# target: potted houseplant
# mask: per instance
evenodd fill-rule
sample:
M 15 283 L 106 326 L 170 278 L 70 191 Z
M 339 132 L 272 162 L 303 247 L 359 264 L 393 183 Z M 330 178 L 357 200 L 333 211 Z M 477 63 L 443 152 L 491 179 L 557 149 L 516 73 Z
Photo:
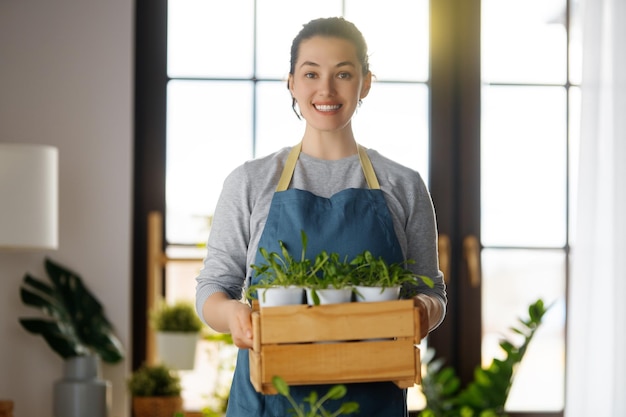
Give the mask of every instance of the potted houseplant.
M 26 305 L 41 310 L 45 317 L 20 318 L 19 322 L 27 332 L 41 335 L 54 352 L 64 359 L 64 378 L 56 382 L 54 388 L 54 416 L 71 417 L 88 414 L 94 417 L 107 417 L 110 407 L 110 383 L 100 379 L 100 361 L 113 364 L 120 362 L 124 356 L 124 350 L 105 314 L 104 309 L 96 298 L 87 288 L 78 274 L 46 257 L 44 267 L 51 283 L 39 279 L 29 274 L 24 276 L 20 292 L 21 301 Z
M 160 361 L 175 369 L 184 370 L 193 369 L 195 362 L 196 347 L 203 324 L 198 317 L 193 305 L 189 302 L 183 301 L 179 301 L 172 304 L 162 303 L 153 311 L 151 319 L 156 332 L 156 337 L 157 351 Z
M 299 259 L 294 258 L 285 246 L 283 242 L 279 241 L 281 253 L 269 252 L 262 246 L 259 251 L 265 263 L 250 265 L 258 278 L 259 282 L 247 288 L 247 296 L 251 299 L 258 298 L 261 307 L 294 304 L 301 304 L 303 299 L 303 287 L 311 278 L 315 276 L 328 259 L 328 255 L 324 253 L 319 254 L 313 262 L 306 258 L 307 239 L 305 231 L 301 231 L 302 249 Z
M 354 286 L 357 301 L 388 301 L 398 299 L 402 289 L 405 285 L 407 290 L 417 285 L 417 277 L 429 287 L 433 287 L 433 281 L 428 277 L 416 274 L 405 268 L 412 261 L 407 261 L 403 263 L 393 263 L 389 264 L 381 257 L 375 257 L 371 252 L 366 250 L 354 258 L 350 264 L 352 268 L 351 279 Z
M 133 415 L 136 417 L 171 417 L 179 413 L 183 413 L 183 402 L 181 394 L 182 389 L 179 376 L 170 368 L 164 364 L 149 365 L 145 364 L 132 373 L 127 382 L 128 389 L 132 397 L 132 403 Z
M 347 259 L 341 258 L 339 254 L 334 252 L 329 254 L 323 252 L 317 257 L 326 261 L 321 262 L 317 272 L 309 275 L 303 283 L 306 289 L 308 305 L 331 304 L 349 302 L 351 301 L 353 290 L 351 275 L 354 269 Z

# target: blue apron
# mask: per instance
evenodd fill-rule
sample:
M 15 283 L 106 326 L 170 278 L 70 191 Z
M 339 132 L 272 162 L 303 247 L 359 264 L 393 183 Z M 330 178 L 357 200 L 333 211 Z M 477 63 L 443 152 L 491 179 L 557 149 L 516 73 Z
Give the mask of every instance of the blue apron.
M 301 148 L 300 144 L 293 148 L 288 158 L 276 191 L 273 197 L 265 226 L 258 246 L 280 253 L 278 241 L 282 240 L 291 253 L 300 254 L 302 245 L 301 230 L 305 231 L 308 241 L 306 251 L 308 257 L 313 258 L 321 251 L 335 252 L 351 258 L 366 250 L 391 262 L 403 262 L 403 255 L 393 228 L 392 218 L 365 149 L 359 146 L 359 156 L 369 189 L 345 189 L 329 198 L 320 197 L 304 190 L 288 189 Z M 292 406 L 282 395 L 266 395 L 256 392 L 250 381 L 248 351 L 243 349 L 238 352 L 236 367 L 228 403 L 227 417 L 287 417 Z M 393 382 L 346 384 L 348 394 L 342 399 L 325 403 L 325 409 L 332 412 L 338 409 L 341 403 L 349 401 L 358 401 L 360 412 L 354 415 L 372 417 L 407 417 L 406 390 L 398 388 Z M 290 386 L 290 392 L 298 404 L 314 390 L 322 397 L 331 385 Z M 258 251 L 255 263 L 265 262 Z M 253 284 L 258 281 L 252 277 Z

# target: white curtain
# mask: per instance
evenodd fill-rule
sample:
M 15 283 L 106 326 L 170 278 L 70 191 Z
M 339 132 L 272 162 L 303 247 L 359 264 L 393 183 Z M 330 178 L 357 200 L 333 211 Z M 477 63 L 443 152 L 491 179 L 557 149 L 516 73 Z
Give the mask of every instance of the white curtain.
M 626 0 L 582 0 L 583 70 L 580 163 L 579 167 L 576 235 L 572 252 L 572 278 L 569 294 L 568 345 L 565 417 L 626 417 Z

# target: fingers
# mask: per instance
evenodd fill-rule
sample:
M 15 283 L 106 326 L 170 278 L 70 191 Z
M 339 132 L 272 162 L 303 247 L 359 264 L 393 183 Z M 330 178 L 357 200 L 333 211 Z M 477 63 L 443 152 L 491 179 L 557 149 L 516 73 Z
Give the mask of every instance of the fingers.
M 251 311 L 249 307 L 241 303 L 237 303 L 240 304 L 235 307 L 230 317 L 229 327 L 233 342 L 236 346 L 243 349 L 247 349 L 253 347 L 252 334 L 252 330 Z
M 419 317 L 420 335 L 421 339 L 425 338 L 429 332 L 429 312 L 427 307 L 423 301 L 418 298 L 414 298 L 415 305 L 418 309 L 419 313 Z

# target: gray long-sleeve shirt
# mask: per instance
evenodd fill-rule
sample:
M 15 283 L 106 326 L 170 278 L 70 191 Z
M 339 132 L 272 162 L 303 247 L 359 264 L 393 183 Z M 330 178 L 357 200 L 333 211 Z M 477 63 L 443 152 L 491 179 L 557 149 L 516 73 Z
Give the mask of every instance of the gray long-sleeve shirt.
M 249 161 L 235 169 L 226 179 L 215 211 L 203 267 L 197 277 L 196 308 L 202 318 L 202 308 L 208 297 L 217 292 L 227 293 L 231 298 L 240 299 L 245 286 L 246 279 L 251 273 L 250 265 L 254 262 L 273 195 L 289 152 L 291 148 L 284 148 L 268 156 Z M 368 153 L 393 219 L 394 228 L 405 258 L 416 262 L 407 266 L 417 274 L 433 278 L 434 288 L 419 286 L 421 292 L 438 300 L 444 313 L 447 301 L 443 277 L 438 265 L 436 220 L 431 197 L 419 173 L 384 157 L 375 150 L 369 149 Z M 338 160 L 322 160 L 301 153 L 295 169 L 290 187 L 309 191 L 319 196 L 327 198 L 346 188 L 367 188 L 367 184 L 357 155 Z

